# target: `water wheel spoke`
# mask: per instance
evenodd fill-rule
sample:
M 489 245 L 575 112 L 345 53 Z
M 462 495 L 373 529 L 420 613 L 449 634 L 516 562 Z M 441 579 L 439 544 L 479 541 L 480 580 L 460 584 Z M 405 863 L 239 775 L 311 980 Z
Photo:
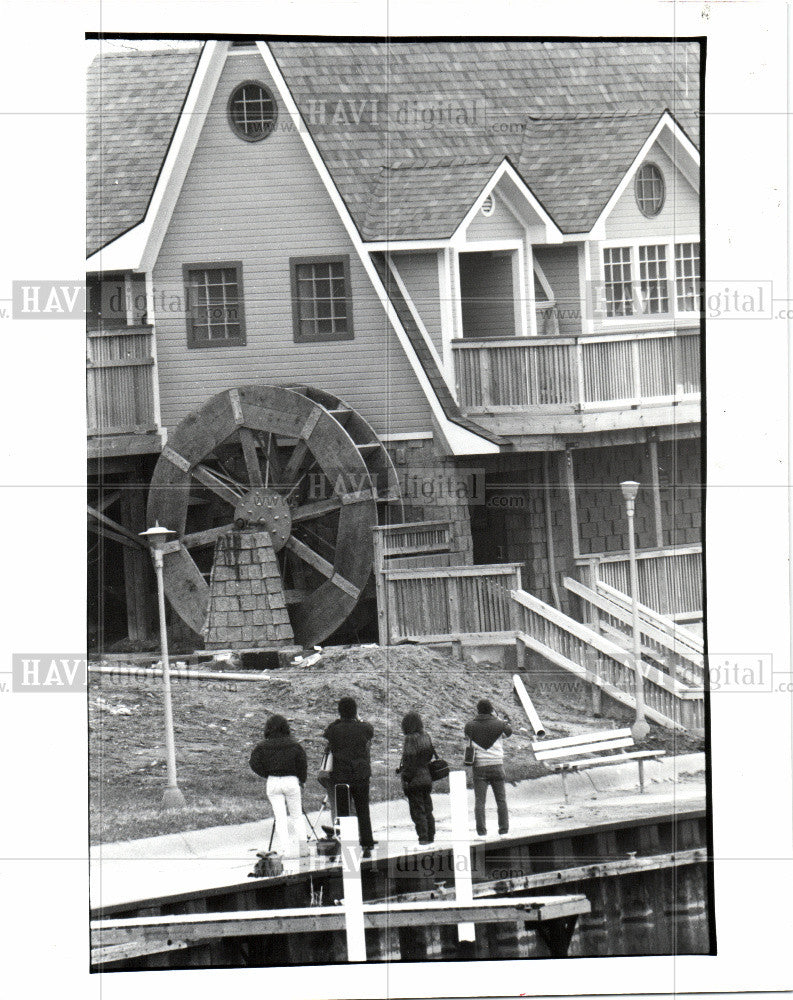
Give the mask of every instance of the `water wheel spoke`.
M 265 486 L 276 486 L 282 483 L 282 472 L 280 460 L 277 451 L 277 445 L 274 433 L 270 433 L 258 432 L 258 436 L 266 462 Z
M 239 436 L 248 475 L 249 484 L 253 487 L 263 487 L 264 485 L 260 463 L 256 447 L 256 441 L 252 430 L 244 426 L 239 428 Z
M 286 465 L 283 470 L 283 479 L 285 484 L 291 484 L 296 482 L 298 473 L 309 452 L 309 448 L 307 442 L 301 439 L 296 445 Z
M 314 519 L 339 510 L 342 505 L 342 498 L 336 496 L 326 499 L 302 504 L 291 511 L 292 523 L 299 523 Z
M 198 464 L 192 468 L 191 473 L 193 477 L 222 500 L 235 508 L 242 495 L 243 491 L 237 492 L 226 482 L 222 476 L 202 464 Z
M 329 579 L 334 585 L 349 595 L 358 598 L 361 589 L 336 572 L 333 565 L 304 543 L 292 536 L 285 545 L 288 549 L 318 572 Z
M 244 496 L 248 489 L 248 487 L 233 476 L 231 474 L 221 460 L 216 457 L 216 461 L 219 468 L 209 470 L 220 480 L 241 496 Z
M 225 534 L 233 528 L 233 524 L 229 523 L 213 528 L 190 533 L 183 536 L 181 540 L 183 545 L 187 548 L 193 548 L 205 545 L 214 544 L 220 536 Z
M 324 576 L 329 578 L 333 576 L 334 572 L 334 567 L 332 563 L 325 559 L 309 546 L 299 540 L 293 534 L 288 540 L 285 547 L 311 567 Z

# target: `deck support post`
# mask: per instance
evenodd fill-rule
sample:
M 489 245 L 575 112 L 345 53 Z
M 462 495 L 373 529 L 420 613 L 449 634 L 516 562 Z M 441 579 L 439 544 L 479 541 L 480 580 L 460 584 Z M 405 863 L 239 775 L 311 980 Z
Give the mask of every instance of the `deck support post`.
M 565 958 L 567 954 L 577 921 L 577 916 L 550 921 L 537 925 L 537 933 L 548 948 L 551 958 Z
M 648 450 L 653 502 L 655 543 L 658 549 L 664 548 L 662 505 L 661 500 L 657 435 L 652 431 L 648 436 Z M 661 606 L 658 610 L 663 614 L 668 614 L 671 608 L 669 596 L 668 571 L 667 564 L 665 560 L 659 568 L 659 586 Z
M 575 486 L 573 455 L 572 451 L 569 447 L 565 449 L 563 458 L 564 470 L 564 476 L 567 488 L 571 528 L 571 535 L 573 555 L 574 559 L 580 558 L 579 527 Z
M 154 611 L 152 599 L 152 585 L 147 554 L 145 549 L 123 545 L 122 552 L 128 638 L 134 642 L 144 641 L 152 635 L 154 623 Z M 139 532 L 145 528 L 145 501 L 143 491 L 130 483 L 123 486 L 120 499 L 122 523 L 133 532 Z

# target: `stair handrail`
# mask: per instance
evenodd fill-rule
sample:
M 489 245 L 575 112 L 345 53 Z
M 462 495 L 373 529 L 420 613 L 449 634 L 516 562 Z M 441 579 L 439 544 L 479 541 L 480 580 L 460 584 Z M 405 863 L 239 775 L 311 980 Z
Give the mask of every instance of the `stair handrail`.
M 678 639 L 679 629 L 670 618 L 668 630 L 655 625 L 640 616 L 639 627 L 641 634 L 655 642 L 669 652 L 690 664 L 701 674 L 704 670 L 704 656 L 698 652 L 694 651 L 685 637 Z M 572 578 L 564 577 L 563 582 L 564 587 L 587 603 L 593 605 L 626 625 L 632 625 L 629 605 L 627 609 L 622 602 L 618 602 L 592 589 Z M 619 592 L 609 587 L 614 594 Z
M 573 619 L 525 591 L 513 590 L 510 595 L 515 602 L 539 614 L 559 627 L 629 669 L 634 669 L 633 656 L 617 644 L 595 632 L 587 626 Z M 676 697 L 683 699 L 701 697 L 702 693 L 700 689 L 684 684 L 675 678 L 671 677 L 642 659 L 640 665 L 643 677 Z M 525 633 L 524 627 L 516 630 Z
M 640 618 L 644 618 L 647 624 L 652 624 L 661 629 L 673 630 L 679 643 L 687 645 L 692 652 L 700 655 L 704 655 L 704 643 L 695 633 L 681 625 L 673 619 L 640 602 L 637 602 Z M 598 579 L 597 584 L 597 591 L 605 598 L 620 606 L 625 610 L 631 610 L 631 598 L 623 592 Z

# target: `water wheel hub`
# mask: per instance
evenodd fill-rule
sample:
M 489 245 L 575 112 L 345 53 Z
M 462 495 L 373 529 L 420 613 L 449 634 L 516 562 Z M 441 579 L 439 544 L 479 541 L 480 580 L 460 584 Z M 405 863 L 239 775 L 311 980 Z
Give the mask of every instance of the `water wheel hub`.
M 270 533 L 274 550 L 278 553 L 284 546 L 292 533 L 292 521 L 290 507 L 284 496 L 275 489 L 264 487 L 255 487 L 239 500 L 234 509 L 234 523 L 237 528 L 251 527 L 266 528 Z

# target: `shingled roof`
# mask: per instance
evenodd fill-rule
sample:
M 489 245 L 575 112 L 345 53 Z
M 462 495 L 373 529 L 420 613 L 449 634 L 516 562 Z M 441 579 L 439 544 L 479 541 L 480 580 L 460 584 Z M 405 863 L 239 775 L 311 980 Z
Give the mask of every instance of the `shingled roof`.
M 450 237 L 497 166 L 506 156 L 563 233 L 588 232 L 663 112 L 668 109 L 695 144 L 699 141 L 699 45 L 694 42 L 470 42 L 270 42 L 270 47 L 325 162 L 364 240 Z M 88 251 L 92 252 L 142 220 L 197 61 L 198 49 L 191 52 L 150 52 L 108 56 L 90 68 L 88 100 Z M 332 112 L 341 101 L 350 112 L 345 122 Z
M 89 68 L 87 82 L 86 156 L 87 164 L 87 199 L 86 242 L 89 255 L 102 247 L 142 220 L 145 214 L 193 75 L 201 47 L 197 45 L 180 51 L 134 51 L 104 54 L 95 58 Z
M 698 142 L 699 82 L 699 44 L 692 42 L 473 42 L 453 42 L 272 42 L 270 47 L 324 159 L 365 239 L 445 238 L 451 235 L 492 173 L 492 164 L 507 157 L 563 232 L 588 232 L 663 112 L 669 110 L 694 143 Z M 337 116 L 310 114 L 319 106 L 331 110 L 341 101 L 352 101 L 361 123 L 338 124 Z M 362 101 L 376 101 L 376 121 Z M 446 172 L 428 164 L 446 158 Z

